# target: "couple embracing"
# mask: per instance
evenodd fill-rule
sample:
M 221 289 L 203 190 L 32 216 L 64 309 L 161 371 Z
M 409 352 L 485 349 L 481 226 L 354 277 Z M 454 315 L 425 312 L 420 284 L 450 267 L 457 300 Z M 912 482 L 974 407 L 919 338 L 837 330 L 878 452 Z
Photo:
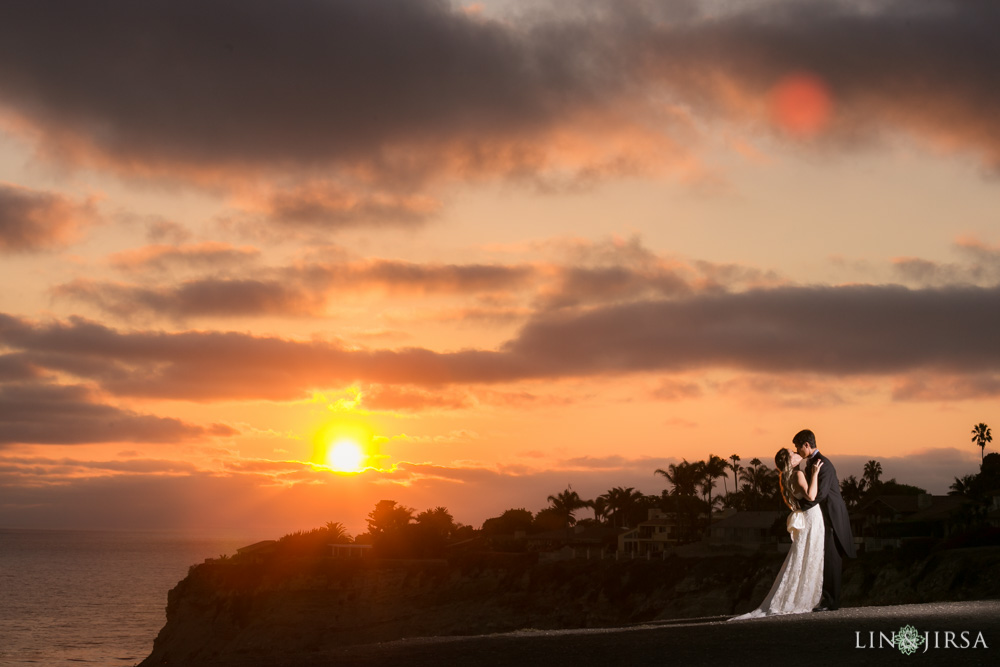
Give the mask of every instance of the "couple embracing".
M 787 520 L 787 527 L 793 543 L 775 581 L 759 609 L 730 620 L 739 620 L 770 615 L 837 610 L 840 604 L 841 573 L 843 557 L 856 557 L 846 505 L 842 498 L 836 471 L 828 459 L 819 452 L 813 431 L 803 429 L 793 437 L 796 452 L 781 448 L 775 455 L 775 464 L 779 472 L 781 493 L 785 503 L 792 511 Z

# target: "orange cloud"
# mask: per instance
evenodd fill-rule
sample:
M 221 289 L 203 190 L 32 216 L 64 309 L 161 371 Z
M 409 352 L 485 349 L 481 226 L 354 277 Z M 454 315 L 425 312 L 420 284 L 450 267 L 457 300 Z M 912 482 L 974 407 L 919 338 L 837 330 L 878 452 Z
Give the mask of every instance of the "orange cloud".
M 370 387 L 362 394 L 362 406 L 367 409 L 374 410 L 397 411 L 423 411 L 431 409 L 459 409 L 471 407 L 474 403 L 472 397 L 461 392 L 436 390 L 432 391 L 423 391 L 399 387 L 379 385 Z
M 0 447 L 13 444 L 73 444 L 115 442 L 169 443 L 216 436 L 231 436 L 237 433 L 233 428 L 217 423 L 207 427 L 187 423 L 177 419 L 143 414 L 99 402 L 90 390 L 81 386 L 67 386 L 35 382 L 0 384 Z
M 80 204 L 56 193 L 34 190 L 7 183 L 0 183 L 0 252 L 26 252 L 61 247 L 78 238 L 85 229 L 98 221 L 94 197 Z
M 239 226 L 252 228 L 256 224 L 275 225 L 285 228 L 336 228 L 363 225 L 393 224 L 398 225 L 418 225 L 437 215 L 441 207 L 440 201 L 425 195 L 369 191 L 363 186 L 348 187 L 328 182 L 309 182 L 293 188 L 274 190 L 262 197 L 256 190 L 237 199 L 241 214 L 234 222 Z
M 222 242 L 202 242 L 204 243 L 174 245 L 162 244 L 152 245 L 116 253 L 109 258 L 110 265 L 121 271 L 130 272 L 149 271 L 164 271 L 181 268 L 212 268 L 217 269 L 221 266 L 245 266 L 255 261 L 261 255 L 259 250 L 250 246 L 236 247 Z

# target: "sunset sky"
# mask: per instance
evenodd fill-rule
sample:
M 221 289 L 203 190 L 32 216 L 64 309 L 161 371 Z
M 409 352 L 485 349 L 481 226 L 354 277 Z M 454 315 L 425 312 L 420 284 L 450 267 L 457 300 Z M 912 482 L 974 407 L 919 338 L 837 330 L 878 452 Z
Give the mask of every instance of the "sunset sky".
M 977 472 L 981 451 L 969 441 L 974 423 L 997 421 L 1000 390 L 1000 8 L 995 3 L 939 0 L 646 1 L 246 0 L 24 0 L 0 6 L 0 527 L 210 530 L 264 538 L 340 520 L 355 535 L 379 498 L 422 510 L 444 504 L 459 522 L 475 525 L 514 506 L 536 511 L 569 485 L 587 499 L 620 485 L 658 494 L 667 483 L 654 469 L 714 454 L 769 461 L 799 428 L 811 428 L 843 479 L 876 457 L 888 477 L 944 494 L 954 477 Z M 365 473 L 331 472 L 326 452 L 345 438 L 363 445 Z

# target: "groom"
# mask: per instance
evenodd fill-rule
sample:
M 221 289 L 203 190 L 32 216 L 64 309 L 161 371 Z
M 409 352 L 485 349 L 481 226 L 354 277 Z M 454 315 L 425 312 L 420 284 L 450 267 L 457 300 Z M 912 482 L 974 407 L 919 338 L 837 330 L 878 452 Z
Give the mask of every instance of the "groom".
M 803 457 L 806 475 L 808 479 L 810 469 L 815 466 L 817 461 L 822 461 L 823 465 L 819 471 L 817 496 L 815 502 L 804 499 L 798 500 L 805 510 L 819 503 L 825 526 L 825 534 L 822 596 L 820 606 L 812 611 L 829 611 L 838 609 L 840 605 L 840 598 L 842 563 L 844 556 L 852 558 L 856 556 L 847 509 L 841 494 L 839 482 L 834 465 L 817 450 L 814 433 L 807 429 L 799 432 L 792 439 L 798 454 Z

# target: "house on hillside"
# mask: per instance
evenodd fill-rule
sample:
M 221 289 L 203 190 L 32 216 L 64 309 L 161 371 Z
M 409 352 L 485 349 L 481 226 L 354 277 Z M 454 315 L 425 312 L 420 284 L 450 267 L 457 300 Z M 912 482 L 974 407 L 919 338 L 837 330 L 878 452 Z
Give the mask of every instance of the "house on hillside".
M 621 530 L 607 525 L 589 524 L 591 525 L 577 525 L 567 529 L 560 529 L 523 536 L 528 550 L 540 552 L 545 559 L 588 558 L 601 558 L 613 552 L 617 537 Z
M 352 543 L 344 544 L 337 543 L 330 544 L 332 557 L 337 558 L 341 558 L 352 559 L 370 557 L 372 553 L 372 545 L 368 544 L 360 544 Z
M 916 495 L 885 495 L 869 499 L 861 504 L 851 515 L 852 530 L 854 534 L 856 545 L 867 551 L 877 551 L 887 548 L 897 548 L 907 541 L 922 539 L 942 539 L 958 527 L 955 516 L 964 501 L 963 497 L 920 494 Z
M 647 520 L 640 523 L 634 528 L 622 532 L 618 537 L 618 553 L 632 556 L 650 556 L 662 554 L 666 549 L 679 543 L 680 539 L 680 530 L 676 515 L 657 509 L 649 509 Z

